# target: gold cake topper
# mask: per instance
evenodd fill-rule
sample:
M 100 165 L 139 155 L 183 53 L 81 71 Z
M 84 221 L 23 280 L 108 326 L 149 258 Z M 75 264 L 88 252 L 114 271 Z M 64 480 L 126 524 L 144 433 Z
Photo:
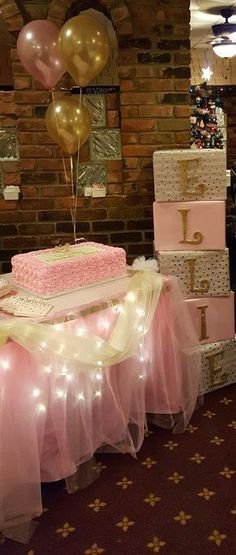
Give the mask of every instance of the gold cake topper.
M 49 252 L 38 255 L 35 255 L 38 259 L 46 263 L 50 263 L 59 262 L 62 260 L 67 260 L 85 255 L 89 255 L 94 254 L 102 250 L 102 249 L 95 247 L 91 246 L 87 246 L 86 243 L 81 244 L 77 245 L 71 245 L 67 242 L 66 244 L 57 246 Z
M 53 251 L 62 255 L 68 255 L 68 254 L 70 250 L 71 245 L 68 243 L 67 243 L 63 245 L 58 245 L 54 247 Z

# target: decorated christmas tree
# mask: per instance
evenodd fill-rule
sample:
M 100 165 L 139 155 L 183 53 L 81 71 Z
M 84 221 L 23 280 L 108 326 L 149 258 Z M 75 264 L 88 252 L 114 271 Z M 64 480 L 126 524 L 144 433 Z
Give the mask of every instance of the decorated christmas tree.
M 192 148 L 207 149 L 223 149 L 223 135 L 218 126 L 217 111 L 219 111 L 220 107 L 219 99 L 213 97 L 211 88 L 207 85 L 207 81 L 205 81 L 201 84 L 191 89 L 192 110 L 191 119 L 191 138 L 190 143 Z

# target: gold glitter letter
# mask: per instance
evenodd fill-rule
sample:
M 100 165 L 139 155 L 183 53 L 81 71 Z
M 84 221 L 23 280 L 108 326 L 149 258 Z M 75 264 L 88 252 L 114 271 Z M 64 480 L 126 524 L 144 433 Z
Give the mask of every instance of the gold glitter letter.
M 208 354 L 206 358 L 207 358 L 209 366 L 210 386 L 211 387 L 217 386 L 220 385 L 224 385 L 227 381 L 228 373 L 223 371 L 223 367 L 222 366 L 224 359 L 224 352 L 225 351 L 221 350 L 216 353 L 212 353 Z M 217 364 L 217 357 L 219 357 L 219 364 Z
M 208 339 L 209 337 L 207 334 L 206 315 L 206 310 L 208 307 L 208 305 L 200 305 L 202 306 L 198 306 L 197 309 L 200 310 L 201 324 L 201 333 L 199 338 L 200 342 L 202 340 Z
M 188 230 L 188 222 L 187 220 L 189 209 L 181 209 L 177 211 L 180 212 L 182 218 L 183 232 L 183 239 L 179 241 L 179 243 L 184 244 L 193 244 L 197 245 L 201 244 L 203 240 L 203 236 L 201 232 L 197 231 L 195 231 L 193 235 L 193 239 L 189 239 L 187 238 Z
M 208 292 L 210 286 L 209 281 L 203 278 L 200 282 L 200 287 L 195 287 L 195 264 L 197 259 L 195 258 L 188 258 L 190 259 L 186 259 L 187 264 L 188 264 L 190 276 L 190 291 L 194 293 L 204 293 Z
M 181 181 L 182 193 L 185 195 L 189 195 L 200 196 L 200 197 L 204 194 L 206 186 L 204 183 L 198 183 L 198 173 L 199 166 L 201 162 L 201 157 L 195 157 L 182 160 L 178 160 L 181 170 Z M 194 186 L 194 181 L 196 183 Z

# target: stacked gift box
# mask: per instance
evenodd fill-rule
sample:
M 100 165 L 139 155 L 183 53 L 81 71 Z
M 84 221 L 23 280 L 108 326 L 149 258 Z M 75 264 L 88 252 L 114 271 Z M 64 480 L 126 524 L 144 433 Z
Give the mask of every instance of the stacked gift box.
M 200 341 L 202 364 L 203 392 L 208 392 L 236 381 L 236 346 L 234 316 L 234 294 L 230 291 L 229 268 L 229 256 L 225 241 L 226 156 L 225 150 L 171 150 L 154 152 L 153 162 L 154 168 L 155 201 L 153 206 L 154 224 L 154 247 L 159 261 L 160 273 L 168 275 L 174 275 L 178 277 Z

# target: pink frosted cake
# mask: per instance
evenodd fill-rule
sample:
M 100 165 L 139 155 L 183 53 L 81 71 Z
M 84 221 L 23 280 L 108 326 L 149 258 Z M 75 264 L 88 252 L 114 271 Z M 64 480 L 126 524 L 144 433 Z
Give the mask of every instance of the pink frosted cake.
M 52 249 L 41 250 L 13 256 L 11 261 L 12 263 L 12 275 L 14 284 L 29 290 L 33 292 L 47 296 L 95 283 L 125 275 L 126 269 L 126 252 L 121 248 L 108 246 L 92 242 L 86 242 L 76 245 L 66 245 Z

